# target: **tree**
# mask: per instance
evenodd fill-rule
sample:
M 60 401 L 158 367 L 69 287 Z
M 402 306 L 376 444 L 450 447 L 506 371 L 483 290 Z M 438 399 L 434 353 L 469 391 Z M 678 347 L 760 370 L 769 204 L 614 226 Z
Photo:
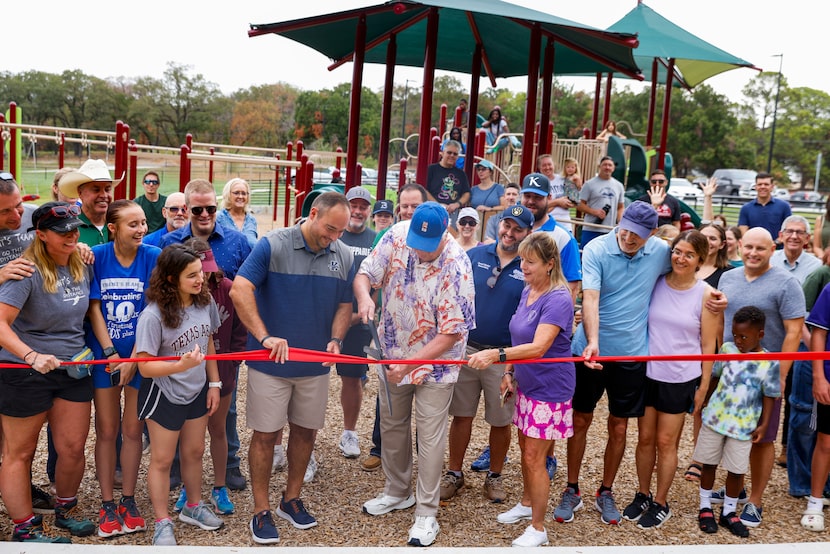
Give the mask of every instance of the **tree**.
M 239 91 L 233 95 L 233 116 L 231 122 L 231 144 L 277 148 L 283 146 L 293 137 L 295 104 L 300 91 L 295 87 L 284 82 L 271 85 L 256 86 L 244 91 Z

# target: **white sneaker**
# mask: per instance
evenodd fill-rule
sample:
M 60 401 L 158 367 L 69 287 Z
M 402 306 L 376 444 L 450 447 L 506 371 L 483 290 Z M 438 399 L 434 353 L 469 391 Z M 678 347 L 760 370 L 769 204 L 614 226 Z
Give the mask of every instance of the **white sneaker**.
M 370 515 L 382 515 L 397 510 L 401 510 L 409 508 L 415 504 L 415 498 L 411 493 L 408 497 L 404 498 L 395 497 L 384 494 L 380 494 L 375 498 L 368 501 L 363 504 L 363 511 Z
M 339 447 L 344 457 L 352 459 L 360 456 L 360 450 L 358 437 L 355 431 L 344 430 L 339 443 Z
M 497 521 L 501 523 L 513 524 L 523 520 L 529 520 L 532 516 L 532 511 L 531 507 L 522 505 L 520 501 L 512 508 L 506 512 L 501 513 L 497 517 Z
M 317 462 L 313 451 L 312 451 L 304 476 L 303 482 L 307 484 L 311 482 L 315 477 L 319 467 Z
M 414 525 L 410 528 L 408 544 L 414 546 L 419 546 L 423 547 L 430 546 L 435 540 L 440 528 L 435 517 L 431 516 L 416 516 Z
M 531 525 L 529 525 L 523 534 L 512 542 L 512 547 L 537 547 L 549 544 L 548 537 L 546 530 L 538 531 Z
M 272 471 L 275 472 L 284 470 L 287 466 L 287 459 L 284 447 L 282 444 L 277 444 L 274 448 L 273 460 L 272 465 Z

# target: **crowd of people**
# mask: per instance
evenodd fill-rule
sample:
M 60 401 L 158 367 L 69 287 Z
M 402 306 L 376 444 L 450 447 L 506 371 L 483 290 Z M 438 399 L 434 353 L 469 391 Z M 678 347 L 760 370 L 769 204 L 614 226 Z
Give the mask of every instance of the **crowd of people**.
M 248 529 L 255 544 L 279 543 L 278 517 L 301 531 L 319 525 L 302 501 L 303 487 L 318 471 L 314 450 L 317 433 L 326 426 L 331 367 L 341 379 L 342 430 L 337 448 L 365 471 L 384 471 L 384 490 L 362 501 L 362 512 L 373 517 L 415 507 L 407 544 L 429 547 L 440 534 L 439 507 L 465 488 L 465 459 L 482 396 L 489 443 L 468 467 L 483 474 L 482 494 L 495 505 L 508 502 L 502 474 L 515 426 L 523 480 L 519 500 L 495 518 L 502 524 L 529 522 L 512 546 L 547 545 L 549 523 L 569 524 L 589 502 L 608 526 L 630 521 L 642 529 L 659 528 L 673 516 L 669 495 L 678 465 L 688 463 L 685 478 L 699 483 L 698 529 L 743 537 L 762 524 L 765 492 L 775 462 L 788 467 L 789 495 L 808 498 L 800 524 L 810 531 L 824 531 L 824 507 L 830 503 L 830 363 L 770 358 L 762 354 L 828 350 L 830 257 L 821 251 L 827 239 L 811 240 L 811 224 L 772 195 L 772 177 L 759 173 L 756 198 L 743 205 L 736 227 L 714 219 L 711 202 L 714 184 L 707 185 L 703 225 L 683 230 L 678 206 L 666 193 L 667 175 L 655 169 L 647 195 L 627 205 L 611 158 L 601 158 L 594 177 L 582 176 L 576 160 L 566 159 L 559 174 L 552 156 L 543 154 L 521 184 L 498 184 L 490 162 L 479 161 L 474 187 L 456 165 L 462 147 L 453 137 L 443 145 L 441 161 L 428 168 L 426 185 L 406 184 L 394 200 L 374 200 L 365 187 L 320 194 L 298 224 L 260 235 L 250 209 L 250 185 L 242 178 L 227 181 L 219 204 L 214 183 L 194 178 L 181 193 L 159 195 L 160 176 L 151 170 L 143 178 L 145 193 L 134 200 L 113 200 L 113 177 L 101 159 L 56 174 L 52 200 L 39 207 L 25 204 L 12 174 L 0 173 L 0 369 L 0 414 L 3 445 L 0 490 L 17 541 L 68 543 L 71 538 L 47 532 L 42 515 L 54 514 L 55 525 L 75 536 L 109 537 L 152 529 L 153 545 L 176 545 L 174 520 L 213 532 L 236 510 L 231 491 L 251 487 L 254 505 Z M 599 482 L 588 501 L 579 483 L 596 408 L 607 395 L 607 435 Z M 97 523 L 85 518 L 78 507 L 86 441 L 93 440 L 101 506 Z M 636 488 L 620 507 L 614 484 L 624 458 L 629 421 L 637 419 Z M 357 427 L 367 378 L 379 380 L 370 450 L 363 457 Z M 33 486 L 31 474 L 39 433 L 47 425 L 49 491 Z M 548 513 L 558 442 L 566 443 L 565 484 L 553 513 Z M 694 420 L 694 457 L 681 463 L 678 449 L 687 414 Z M 241 455 L 235 404 L 244 395 L 251 446 Z M 237 391 L 241 351 L 264 351 L 267 357 L 246 361 L 247 389 Z M 208 443 L 213 470 L 209 498 L 202 499 L 203 458 Z M 271 505 L 272 471 L 288 467 L 280 500 Z M 292 347 L 326 353 L 328 361 L 313 364 L 294 358 Z M 151 456 L 145 484 L 139 479 L 140 457 L 148 444 Z M 135 496 L 146 492 L 154 513 L 141 515 Z M 732 355 L 716 361 L 675 358 L 719 353 Z M 364 358 L 357 364 L 337 361 L 340 354 Z M 720 489 L 715 484 L 718 466 L 728 474 Z

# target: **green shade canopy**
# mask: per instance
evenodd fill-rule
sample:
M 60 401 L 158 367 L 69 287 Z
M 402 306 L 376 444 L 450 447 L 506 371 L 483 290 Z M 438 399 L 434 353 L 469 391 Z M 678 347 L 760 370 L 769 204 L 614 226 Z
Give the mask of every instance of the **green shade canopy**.
M 555 43 L 554 74 L 576 74 L 614 71 L 636 79 L 642 79 L 631 50 L 638 44 L 634 33 L 605 31 L 498 0 L 423 0 L 392 2 L 368 7 L 279 23 L 250 25 L 249 37 L 274 33 L 311 47 L 334 61 L 333 67 L 352 60 L 358 19 L 365 14 L 367 26 L 365 63 L 386 63 L 386 46 L 392 33 L 396 36 L 397 50 L 396 65 L 423 67 L 428 13 L 433 7 L 439 10 L 436 69 L 470 73 L 475 47 L 480 43 L 482 47 L 482 73 L 492 79 L 527 75 L 533 24 L 539 24 L 543 39 L 540 51 L 535 53 L 541 59 L 546 37 Z
M 640 42 L 634 53 L 636 62 L 642 68 L 645 79 L 651 79 L 652 59 L 658 58 L 658 82 L 666 83 L 666 64 L 671 57 L 675 59 L 676 76 L 687 88 L 692 88 L 709 78 L 729 70 L 744 67 L 759 70 L 753 64 L 730 54 L 714 46 L 692 34 L 665 18 L 649 7 L 640 2 L 634 9 L 608 28 L 609 31 L 621 33 L 637 33 Z

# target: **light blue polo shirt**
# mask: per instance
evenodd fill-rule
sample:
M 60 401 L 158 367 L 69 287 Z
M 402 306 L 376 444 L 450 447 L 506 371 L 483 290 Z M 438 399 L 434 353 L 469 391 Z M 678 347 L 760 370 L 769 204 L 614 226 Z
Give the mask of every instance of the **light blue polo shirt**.
M 659 238 L 651 237 L 635 255 L 629 257 L 620 250 L 617 240 L 618 228 L 589 242 L 583 250 L 583 290 L 599 290 L 599 348 L 601 356 L 648 355 L 648 311 L 653 288 L 660 275 L 667 273 L 671 269 L 669 245 Z M 572 351 L 579 356 L 588 343 L 581 323 L 574 336 Z

